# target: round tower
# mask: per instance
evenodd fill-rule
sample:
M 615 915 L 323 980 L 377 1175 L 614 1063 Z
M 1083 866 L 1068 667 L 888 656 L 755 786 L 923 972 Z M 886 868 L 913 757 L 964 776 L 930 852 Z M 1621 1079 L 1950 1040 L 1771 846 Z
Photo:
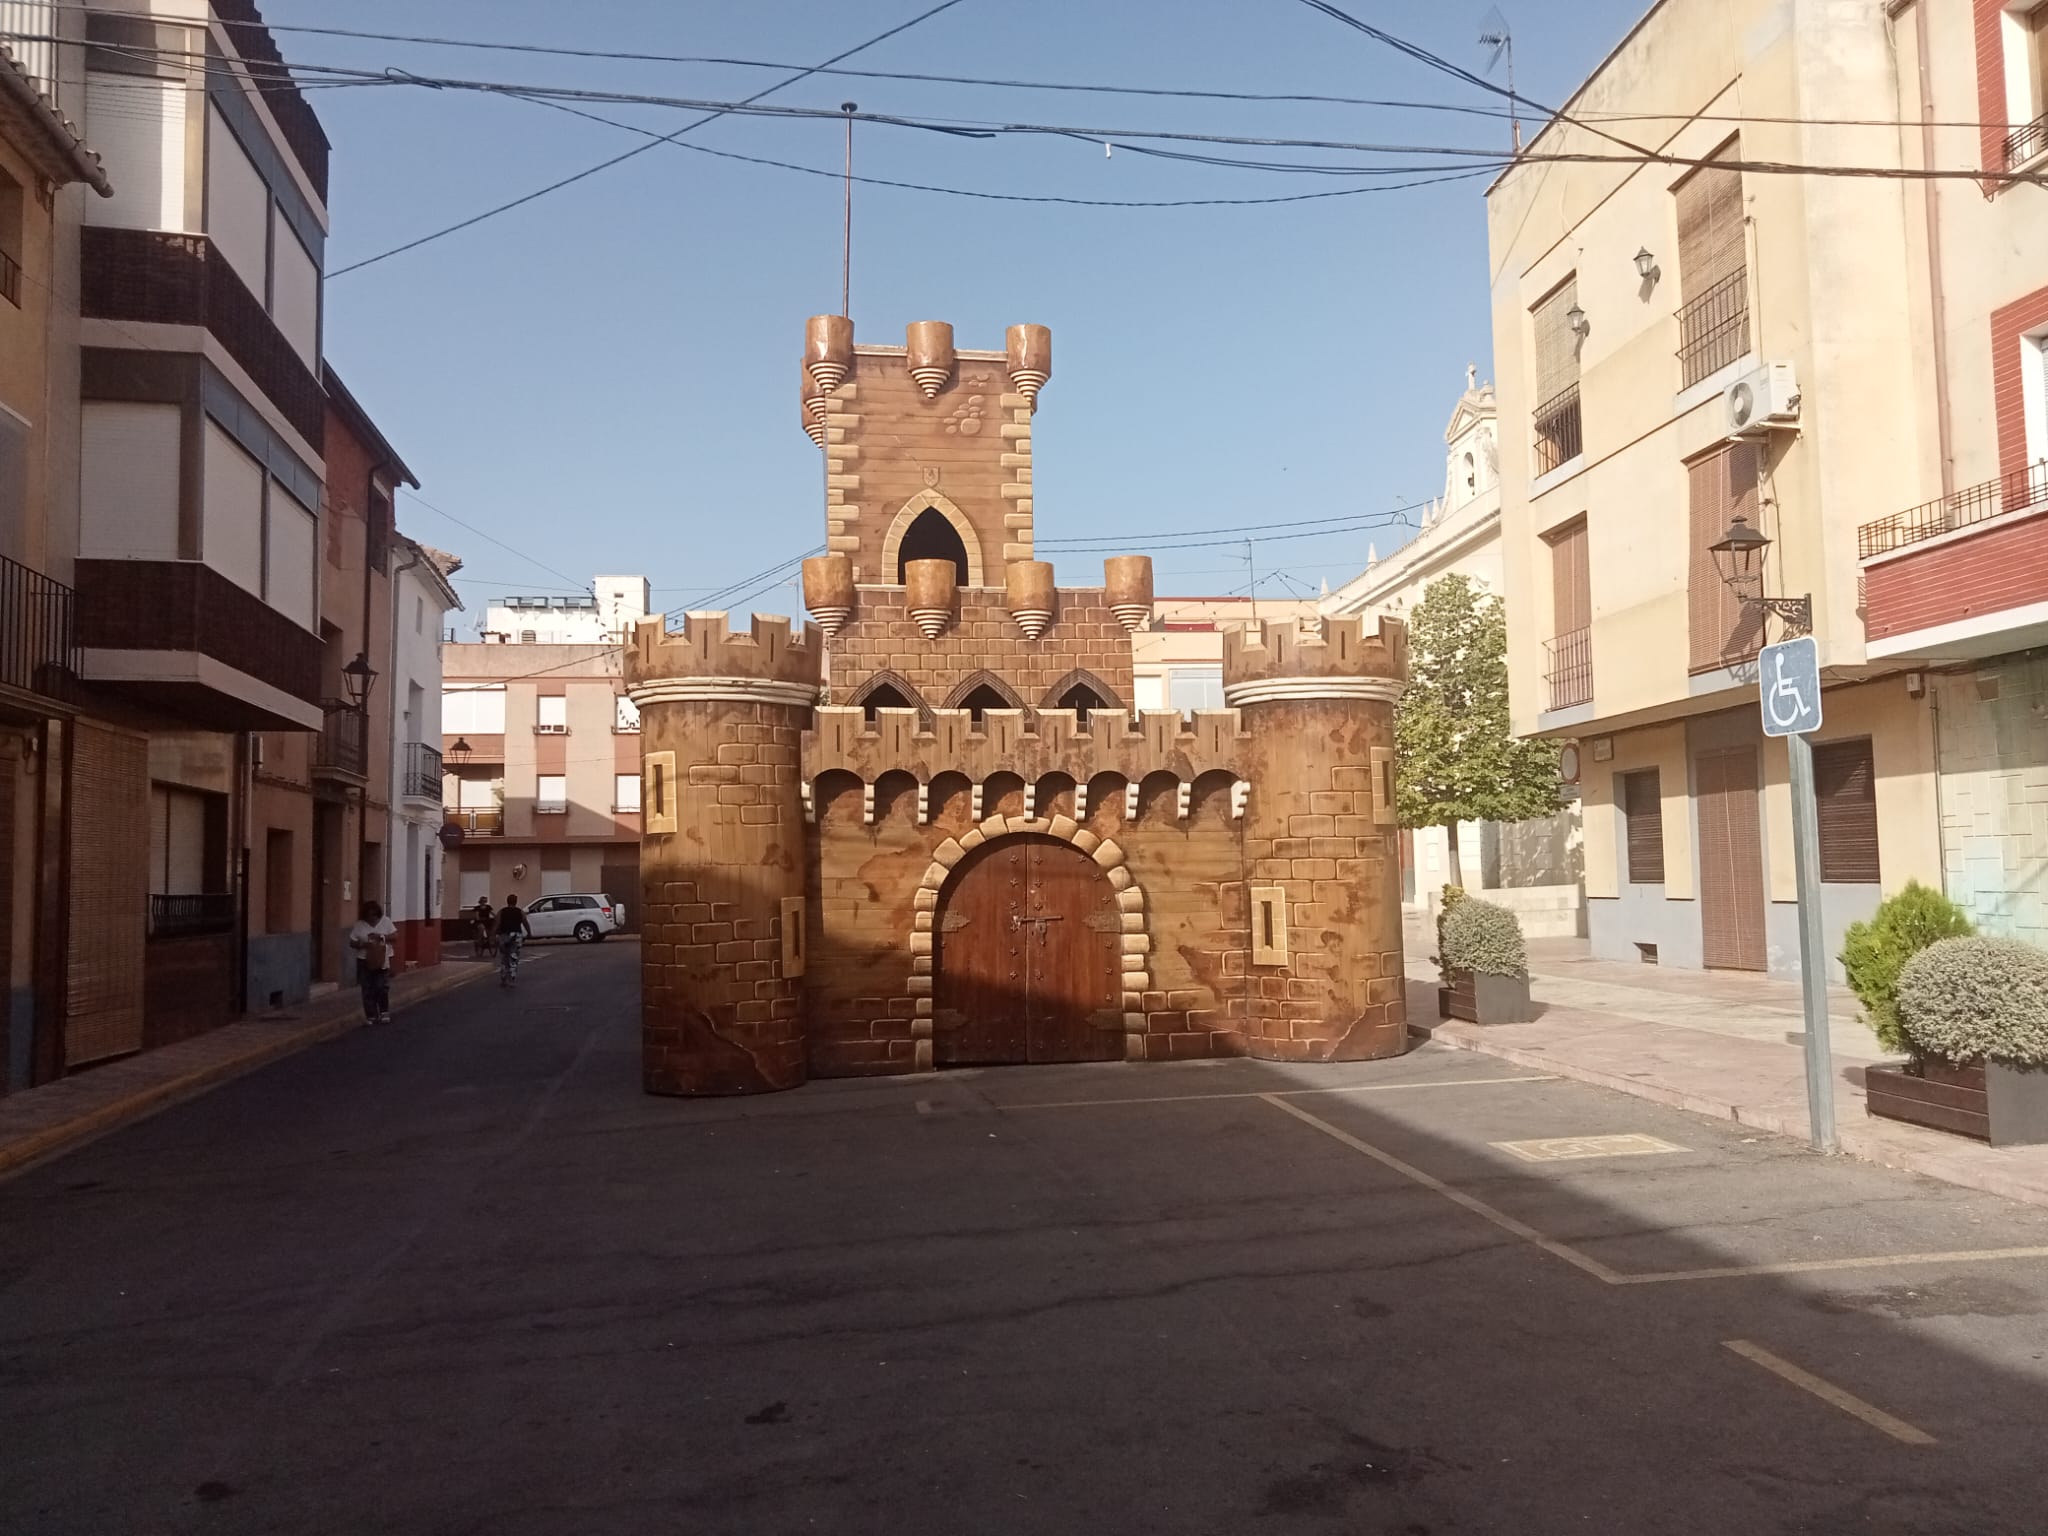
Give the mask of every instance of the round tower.
M 641 717 L 644 1087 L 655 1094 L 716 1095 L 772 1091 L 797 1086 L 806 1076 L 801 987 L 805 953 L 806 840 L 799 760 L 800 740 L 818 700 L 822 638 L 811 625 L 795 638 L 786 618 L 756 616 L 750 631 L 730 634 L 724 613 L 691 613 L 682 631 L 668 632 L 660 616 L 639 623 L 625 646 L 625 681 Z
M 1225 702 L 1238 710 L 1250 742 L 1245 775 L 1250 787 L 1244 827 L 1249 935 L 1243 1002 L 1248 1053 L 1261 1059 L 1333 1061 L 1394 1056 L 1407 1049 L 1400 872 L 1394 801 L 1394 708 L 1407 676 L 1406 626 L 1384 618 L 1372 632 L 1356 617 L 1258 622 L 1224 636 Z

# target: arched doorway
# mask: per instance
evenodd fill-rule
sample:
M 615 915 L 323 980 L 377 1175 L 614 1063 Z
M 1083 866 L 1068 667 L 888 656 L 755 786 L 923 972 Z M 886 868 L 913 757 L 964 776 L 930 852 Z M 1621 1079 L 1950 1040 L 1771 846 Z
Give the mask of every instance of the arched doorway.
M 1124 1060 L 1120 910 L 1115 889 L 1096 861 L 1070 844 L 1052 837 L 1017 835 L 987 843 L 960 861 L 940 896 L 934 946 L 934 1058 L 937 1065 Z

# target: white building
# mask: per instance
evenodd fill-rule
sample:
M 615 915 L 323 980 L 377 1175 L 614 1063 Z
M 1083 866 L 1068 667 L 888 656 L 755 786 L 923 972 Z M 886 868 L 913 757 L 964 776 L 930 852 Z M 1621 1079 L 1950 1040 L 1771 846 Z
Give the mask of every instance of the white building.
M 387 866 L 385 906 L 405 938 L 404 953 L 438 943 L 443 850 L 437 836 L 443 823 L 442 706 L 442 642 L 448 614 L 463 607 L 448 578 L 462 565 L 459 559 L 399 535 L 392 560 L 390 707 L 393 711 L 389 773 L 390 843 L 395 855 Z
M 636 622 L 651 613 L 651 585 L 645 576 L 596 576 L 590 593 L 567 596 L 507 596 L 493 600 L 487 608 L 482 637 L 486 643 L 580 645 L 620 643 Z
M 1373 550 L 1364 571 L 1322 601 L 1323 613 L 1406 618 L 1434 580 L 1459 573 L 1496 596 L 1503 591 L 1498 431 L 1494 387 L 1477 381 L 1476 369 L 1467 368 L 1467 383 L 1445 431 L 1446 468 L 1444 493 L 1426 509 L 1419 535 L 1383 559 Z M 1576 805 L 1552 817 L 1511 825 L 1471 822 L 1459 825 L 1459 870 L 1451 869 L 1448 836 L 1443 828 L 1424 828 L 1403 834 L 1404 897 L 1415 908 L 1431 908 L 1445 883 L 1483 891 L 1519 912 L 1531 936 L 1575 935 L 1580 931 L 1582 859 Z

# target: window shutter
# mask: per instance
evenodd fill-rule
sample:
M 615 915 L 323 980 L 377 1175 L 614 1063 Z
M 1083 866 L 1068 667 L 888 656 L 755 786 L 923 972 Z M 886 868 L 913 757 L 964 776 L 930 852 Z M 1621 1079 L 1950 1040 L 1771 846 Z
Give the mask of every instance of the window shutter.
M 1690 514 L 1689 603 L 1690 671 L 1710 671 L 1755 655 L 1761 645 L 1761 616 L 1747 610 L 1738 596 L 1724 582 L 1711 549 L 1738 513 L 1758 527 L 1757 458 L 1755 446 L 1745 442 L 1728 446 L 1688 465 Z
M 1537 377 L 1535 399 L 1539 406 L 1554 399 L 1579 382 L 1579 369 L 1576 345 L 1577 337 L 1572 333 L 1567 315 L 1577 304 L 1575 274 L 1536 306 L 1532 316 Z
M 1877 883 L 1880 878 L 1872 744 L 1868 738 L 1814 746 L 1813 752 L 1822 881 L 1830 883 Z
M 1553 585 L 1553 635 L 1565 636 L 1590 626 L 1590 581 L 1587 524 L 1582 520 L 1550 538 Z
M 1740 171 L 1710 164 L 1698 170 L 1675 189 L 1679 245 L 1679 270 L 1682 302 L 1690 302 L 1747 265 Z M 1731 142 L 1713 158 L 1717 160 L 1740 158 L 1739 140 Z
M 1665 880 L 1661 809 L 1660 775 L 1656 769 L 1620 775 L 1622 805 L 1625 819 L 1628 878 L 1630 883 L 1661 885 Z

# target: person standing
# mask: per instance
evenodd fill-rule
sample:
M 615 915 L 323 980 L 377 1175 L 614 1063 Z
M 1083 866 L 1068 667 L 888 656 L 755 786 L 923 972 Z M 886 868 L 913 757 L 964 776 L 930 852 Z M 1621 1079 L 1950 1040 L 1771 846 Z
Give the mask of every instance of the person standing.
M 362 904 L 358 921 L 350 929 L 348 943 L 356 958 L 365 1023 L 390 1023 L 390 982 L 396 929 L 378 901 L 370 900 Z
M 516 894 L 510 894 L 506 899 L 506 905 L 497 913 L 495 931 L 500 957 L 501 984 L 509 985 L 516 976 L 519 951 L 531 927 Z

